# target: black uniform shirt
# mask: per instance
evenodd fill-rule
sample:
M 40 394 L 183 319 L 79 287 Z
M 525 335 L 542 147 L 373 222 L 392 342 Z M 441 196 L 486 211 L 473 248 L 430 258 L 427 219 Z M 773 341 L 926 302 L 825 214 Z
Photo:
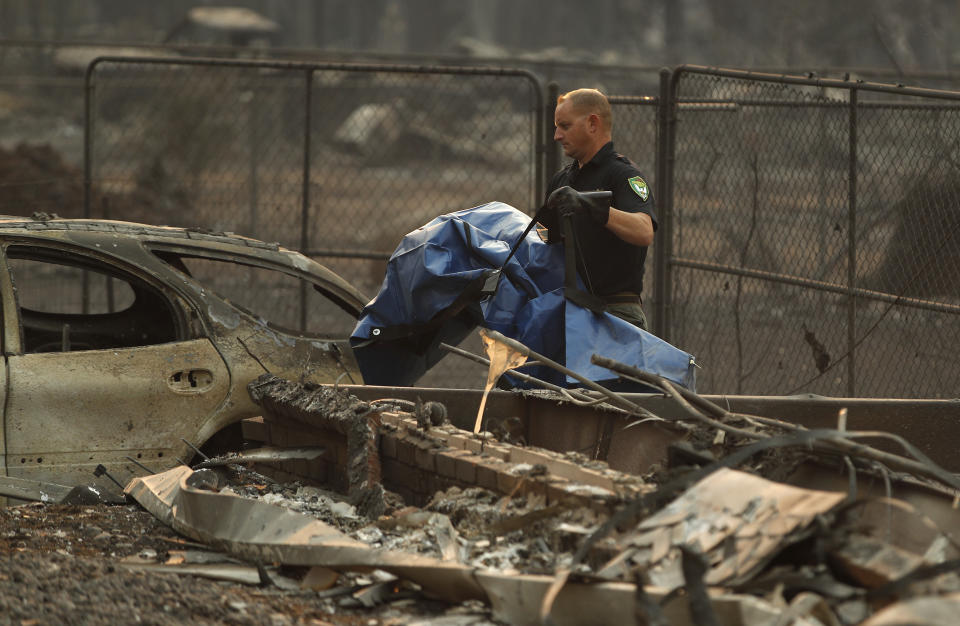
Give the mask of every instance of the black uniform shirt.
M 578 247 L 578 272 L 587 290 L 598 296 L 606 296 L 621 292 L 641 294 L 647 248 L 627 243 L 584 213 L 573 216 L 573 226 Z M 650 216 L 656 231 L 657 225 L 653 196 L 648 185 L 633 162 L 613 150 L 613 142 L 606 143 L 581 169 L 575 160 L 552 177 L 547 189 L 547 197 L 555 189 L 568 185 L 578 191 L 590 191 L 607 190 L 612 192 L 611 206 L 622 211 L 633 213 L 645 213 Z M 543 220 L 554 237 L 559 226 L 551 217 Z

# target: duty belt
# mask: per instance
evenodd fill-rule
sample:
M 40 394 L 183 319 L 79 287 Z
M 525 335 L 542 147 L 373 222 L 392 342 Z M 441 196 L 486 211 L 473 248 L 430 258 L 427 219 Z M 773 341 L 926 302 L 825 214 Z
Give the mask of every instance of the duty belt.
M 629 292 L 620 292 L 606 296 L 602 296 L 601 298 L 605 304 L 642 304 L 642 300 L 639 295 Z

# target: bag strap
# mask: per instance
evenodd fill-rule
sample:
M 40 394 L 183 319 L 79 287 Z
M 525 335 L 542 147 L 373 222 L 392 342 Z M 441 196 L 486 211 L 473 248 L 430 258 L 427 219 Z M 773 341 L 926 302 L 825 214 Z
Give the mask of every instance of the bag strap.
M 597 314 L 604 313 L 604 303 L 599 297 L 591 293 L 578 289 L 576 278 L 577 256 L 577 243 L 575 231 L 572 227 L 572 215 L 562 215 L 561 219 L 564 232 L 565 273 L 564 290 L 565 297 L 572 302 Z

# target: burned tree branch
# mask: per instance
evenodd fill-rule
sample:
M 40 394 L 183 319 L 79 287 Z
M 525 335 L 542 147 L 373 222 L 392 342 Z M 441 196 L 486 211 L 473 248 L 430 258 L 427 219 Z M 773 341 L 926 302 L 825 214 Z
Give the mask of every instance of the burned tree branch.
M 496 331 L 490 330 L 487 335 L 497 341 L 502 343 L 532 359 L 538 360 L 541 364 L 556 370 L 571 378 L 573 378 L 586 387 L 601 394 L 607 398 L 609 403 L 622 409 L 634 415 L 663 419 L 656 415 L 623 397 L 622 395 L 605 388 L 594 381 L 590 380 L 562 365 L 530 349 L 523 344 Z
M 899 436 L 879 431 L 843 431 L 823 429 L 810 430 L 798 425 L 778 421 L 776 425 L 794 433 L 819 433 L 818 441 L 811 441 L 811 448 L 818 451 L 853 456 L 882 463 L 891 468 L 938 481 L 954 489 L 960 489 L 960 479 L 941 468 L 914 446 Z M 665 391 L 674 399 L 683 397 L 685 407 L 696 405 L 719 419 L 715 419 L 703 414 L 698 419 L 725 431 L 753 439 L 766 439 L 768 435 L 753 433 L 725 425 L 718 420 L 736 418 L 736 414 L 731 413 L 691 391 L 677 387 L 661 377 L 605 357 L 594 355 L 591 360 L 595 364 L 609 369 L 622 375 L 627 375 Z M 879 450 L 868 445 L 854 442 L 849 439 L 867 437 L 888 439 L 903 447 L 915 460 Z
M 524 373 L 514 370 L 510 374 L 523 381 L 560 394 L 567 400 L 579 406 L 595 406 L 607 401 L 603 398 L 595 398 L 573 391 Z M 456 355 L 461 356 L 482 365 L 489 367 L 490 361 L 484 357 L 445 343 L 441 343 L 440 348 Z M 624 410 L 614 407 L 618 411 Z

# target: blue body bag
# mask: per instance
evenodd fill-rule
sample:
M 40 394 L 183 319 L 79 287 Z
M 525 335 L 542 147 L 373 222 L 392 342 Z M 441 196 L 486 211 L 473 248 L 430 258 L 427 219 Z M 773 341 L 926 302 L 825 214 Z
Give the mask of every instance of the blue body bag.
M 501 332 L 586 378 L 622 390 L 637 390 L 614 385 L 618 376 L 589 362 L 595 353 L 661 376 L 692 390 L 695 386 L 693 358 L 687 353 L 609 313 L 596 313 L 572 302 L 564 296 L 564 246 L 546 244 L 536 232 L 528 232 L 511 257 L 509 252 L 530 223 L 530 217 L 505 203 L 495 202 L 441 216 L 405 236 L 389 260 L 385 278 L 377 296 L 365 307 L 350 339 L 366 384 L 409 387 L 444 356 L 440 343 L 456 345 L 478 326 Z M 547 366 L 527 365 L 518 370 L 563 387 L 578 386 L 577 381 Z M 490 279 L 500 270 L 495 292 L 489 289 Z M 514 386 L 523 386 L 517 379 L 509 379 Z

